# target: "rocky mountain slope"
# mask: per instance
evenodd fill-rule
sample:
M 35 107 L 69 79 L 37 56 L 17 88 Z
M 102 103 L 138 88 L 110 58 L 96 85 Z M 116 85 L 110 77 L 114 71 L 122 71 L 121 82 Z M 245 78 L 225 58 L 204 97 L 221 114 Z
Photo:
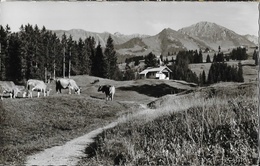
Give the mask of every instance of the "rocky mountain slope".
M 250 41 L 257 45 L 258 45 L 258 37 L 257 36 L 246 34 L 248 35 L 243 36 L 245 37 Z
M 134 34 L 132 35 L 125 35 L 118 32 L 113 34 L 112 34 L 108 32 L 99 33 L 95 32 L 91 32 L 80 29 L 72 29 L 67 31 L 63 30 L 56 30 L 52 31 L 55 32 L 60 39 L 64 33 L 68 36 L 70 36 L 71 35 L 73 39 L 74 40 L 78 41 L 80 37 L 83 41 L 84 40 L 90 36 L 94 37 L 94 38 L 97 43 L 100 42 L 101 46 L 103 46 L 103 48 L 106 44 L 106 42 L 110 34 L 114 41 L 114 44 L 121 44 L 126 42 L 133 38 L 138 37 L 146 37 L 147 35 Z
M 241 46 L 242 45 L 253 46 L 254 44 L 245 37 L 236 33 L 235 32 L 217 24 L 208 22 L 201 22 L 192 25 L 181 29 L 177 31 L 183 34 L 185 34 L 194 38 L 195 39 L 204 43 L 210 48 L 216 50 L 217 50 L 220 45 L 222 49 L 227 49 Z
M 169 54 L 174 54 L 181 50 L 191 50 L 202 49 L 208 48 L 212 50 L 218 50 L 219 45 L 223 51 L 244 45 L 249 46 L 256 46 L 257 40 L 252 36 L 246 36 L 240 35 L 231 30 L 217 24 L 208 22 L 200 22 L 198 23 L 178 30 L 178 31 L 170 29 L 171 28 L 164 29 L 159 33 L 153 36 L 143 35 L 138 34 L 130 35 L 126 35 L 118 33 L 119 32 L 112 34 L 107 32 L 101 33 L 90 32 L 78 29 L 74 29 L 67 31 L 60 30 L 54 31 L 60 38 L 64 33 L 69 36 L 71 34 L 74 40 L 84 39 L 90 36 L 94 36 L 96 43 L 100 42 L 100 44 L 104 47 L 106 44 L 107 39 L 109 35 L 113 38 L 116 50 L 120 55 L 132 55 L 136 56 L 141 55 L 146 55 L 150 52 L 153 52 L 156 56 L 161 54 L 165 55 Z

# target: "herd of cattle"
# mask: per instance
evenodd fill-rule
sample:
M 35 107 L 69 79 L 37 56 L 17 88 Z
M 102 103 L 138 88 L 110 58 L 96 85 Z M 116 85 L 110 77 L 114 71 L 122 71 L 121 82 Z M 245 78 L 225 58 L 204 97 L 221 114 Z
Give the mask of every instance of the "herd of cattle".
M 40 97 L 40 94 L 43 93 L 43 96 L 49 96 L 50 92 L 53 89 L 47 88 L 47 86 L 43 81 L 34 79 L 29 79 L 26 84 L 26 86 L 23 86 L 15 85 L 13 81 L 0 81 L 0 86 L 1 100 L 3 99 L 4 95 L 5 94 L 9 94 L 11 99 L 12 98 L 16 98 L 20 92 L 21 97 L 27 97 L 32 98 L 33 91 L 34 91 L 38 92 L 36 97 Z M 69 94 L 71 94 L 71 90 L 75 90 L 75 94 L 79 94 L 81 93 L 81 89 L 76 83 L 73 79 L 64 78 L 60 78 L 55 80 L 56 86 L 56 91 L 57 93 L 61 93 L 61 89 L 69 89 Z M 100 86 L 99 85 L 98 92 L 101 91 L 106 94 L 106 100 L 113 100 L 113 97 L 115 93 L 115 87 L 110 85 L 102 85 L 104 86 Z

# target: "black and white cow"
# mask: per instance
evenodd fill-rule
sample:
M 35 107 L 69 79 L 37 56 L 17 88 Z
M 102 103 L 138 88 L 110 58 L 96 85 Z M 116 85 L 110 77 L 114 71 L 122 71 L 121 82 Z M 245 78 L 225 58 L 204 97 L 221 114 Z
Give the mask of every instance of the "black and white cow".
M 69 89 L 69 94 L 71 94 L 71 88 L 73 91 L 73 89 L 75 90 L 75 94 L 80 94 L 81 89 L 80 88 L 73 79 L 64 78 L 60 78 L 56 80 L 56 90 L 57 94 L 59 91 L 61 94 L 61 89 Z
M 98 92 L 103 91 L 101 92 L 105 93 L 106 97 L 106 100 L 110 100 L 109 99 L 112 101 L 114 97 L 115 91 L 115 87 L 111 85 L 102 85 L 104 86 L 99 86 L 98 91 Z

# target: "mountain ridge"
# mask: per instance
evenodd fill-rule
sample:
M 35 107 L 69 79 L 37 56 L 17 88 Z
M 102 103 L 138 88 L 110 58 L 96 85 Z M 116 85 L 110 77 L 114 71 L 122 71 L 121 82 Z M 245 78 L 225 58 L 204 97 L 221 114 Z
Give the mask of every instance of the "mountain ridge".
M 119 32 L 113 33 L 105 32 L 101 33 L 95 32 L 91 32 L 80 29 L 72 29 L 67 31 L 61 30 L 54 30 L 54 31 L 60 39 L 64 32 L 67 36 L 71 35 L 74 40 L 84 39 L 90 36 L 94 37 L 95 41 L 100 43 L 102 47 L 105 47 L 107 38 L 111 36 L 114 41 L 116 51 L 121 55 L 132 55 L 136 56 L 141 55 L 145 55 L 151 52 L 155 53 L 157 55 L 163 54 L 164 55 L 171 53 L 175 53 L 181 50 L 193 50 L 204 49 L 208 48 L 212 50 L 218 50 L 219 45 L 224 50 L 244 45 L 251 46 L 257 46 L 255 37 L 252 35 L 240 35 L 233 31 L 229 29 L 215 23 L 210 22 L 202 21 L 187 27 L 184 27 L 178 30 L 174 30 L 170 28 L 164 28 L 162 31 L 155 35 L 144 35 L 140 34 L 124 35 Z

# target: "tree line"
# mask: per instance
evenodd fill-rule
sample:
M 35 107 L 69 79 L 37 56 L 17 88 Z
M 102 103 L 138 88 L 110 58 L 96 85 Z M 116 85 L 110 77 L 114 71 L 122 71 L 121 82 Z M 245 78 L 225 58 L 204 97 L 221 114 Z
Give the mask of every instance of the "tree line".
M 77 41 L 73 40 L 71 36 L 62 35 L 60 40 L 55 33 L 46 29 L 44 25 L 40 30 L 37 25 L 33 26 L 29 24 L 27 25 L 22 25 L 19 32 L 11 32 L 8 24 L 6 27 L 0 26 L 0 69 L 0 80 L 11 80 L 17 82 L 21 82 L 30 79 L 40 79 L 45 81 L 49 78 L 61 77 L 66 76 L 87 74 L 100 77 L 114 79 L 120 79 L 121 74 L 118 70 L 116 53 L 114 49 L 113 40 L 110 35 L 105 48 L 101 47 L 100 43 L 96 43 L 93 37 L 89 37 L 84 40 L 80 39 Z

